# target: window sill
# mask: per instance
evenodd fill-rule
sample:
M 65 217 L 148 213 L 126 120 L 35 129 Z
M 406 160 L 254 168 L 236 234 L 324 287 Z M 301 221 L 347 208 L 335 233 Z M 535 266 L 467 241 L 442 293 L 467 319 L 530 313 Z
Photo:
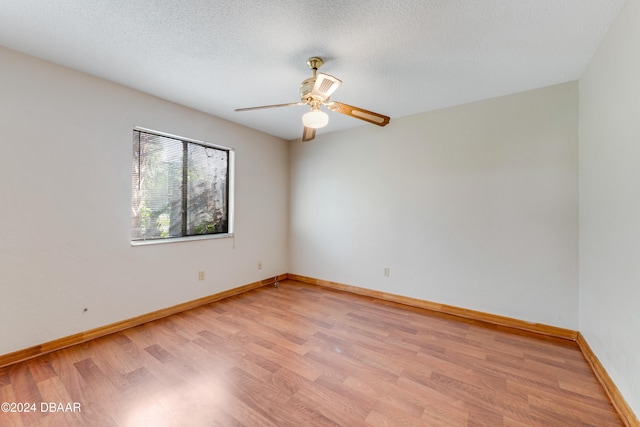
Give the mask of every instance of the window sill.
M 147 240 L 143 240 L 131 241 L 131 246 L 135 247 L 139 246 L 143 246 L 159 244 L 177 243 L 184 242 L 194 241 L 216 239 L 231 238 L 235 237 L 233 233 L 221 233 L 219 234 L 204 235 L 173 238 L 159 239 Z

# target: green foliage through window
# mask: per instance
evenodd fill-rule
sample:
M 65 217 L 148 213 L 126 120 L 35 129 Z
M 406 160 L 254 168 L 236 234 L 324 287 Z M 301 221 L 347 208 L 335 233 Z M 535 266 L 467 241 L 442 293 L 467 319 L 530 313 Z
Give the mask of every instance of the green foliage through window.
M 157 240 L 211 234 L 230 233 L 230 171 L 233 158 L 231 149 L 135 129 L 133 133 L 132 190 L 132 241 Z

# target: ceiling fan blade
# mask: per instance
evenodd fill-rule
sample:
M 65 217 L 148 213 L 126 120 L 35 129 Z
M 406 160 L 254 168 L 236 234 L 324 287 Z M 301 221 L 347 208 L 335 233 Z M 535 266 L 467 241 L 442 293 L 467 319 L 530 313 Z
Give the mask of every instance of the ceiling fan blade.
M 262 109 L 275 108 L 281 107 L 292 106 L 305 105 L 304 103 L 300 102 L 297 102 L 293 103 L 279 104 L 260 106 L 252 107 L 235 109 L 234 111 L 249 111 Z
M 390 121 L 390 117 L 381 114 L 366 110 L 346 104 L 338 102 L 333 102 L 325 104 L 330 110 L 372 123 L 379 126 L 386 126 Z
M 311 128 L 305 126 L 303 132 L 302 141 L 304 142 L 312 140 L 315 138 L 316 130 L 315 128 Z
M 318 73 L 313 87 L 310 95 L 318 97 L 324 101 L 325 101 L 338 89 L 342 81 L 330 75 L 322 73 Z

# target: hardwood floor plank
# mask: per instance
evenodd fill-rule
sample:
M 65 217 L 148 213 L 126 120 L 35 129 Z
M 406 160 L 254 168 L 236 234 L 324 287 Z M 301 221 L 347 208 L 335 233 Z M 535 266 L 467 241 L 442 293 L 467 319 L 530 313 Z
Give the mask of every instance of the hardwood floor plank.
M 377 380 L 372 378 L 362 379 L 351 376 L 344 380 L 344 385 L 363 394 L 375 399 L 376 403 L 380 402 L 391 405 L 403 411 L 418 417 L 422 416 L 425 404 L 428 400 L 423 398 L 417 394 L 409 392 L 404 388 L 399 386 L 396 381 L 391 381 Z
M 87 345 L 92 345 L 93 343 L 68 348 L 49 354 L 50 360 L 59 380 L 64 387 L 73 402 L 81 403 L 82 413 L 82 422 L 86 425 L 118 426 L 110 414 L 116 406 L 109 407 L 110 401 L 101 399 L 101 390 L 104 390 L 101 383 L 86 383 L 75 366 L 79 358 L 87 355 Z M 107 395 L 113 392 L 113 390 L 108 390 Z M 56 419 L 57 415 L 51 418 Z M 99 390 L 96 394 L 94 390 Z
M 20 404 L 28 404 L 35 403 L 39 405 L 43 400 L 42 396 L 32 375 L 31 370 L 29 365 L 18 364 L 8 367 L 9 376 L 15 400 L 13 402 Z M 20 414 L 22 421 L 25 425 L 34 424 L 45 415 L 37 411 L 38 407 L 34 410 L 25 411 Z
M 372 426 L 379 427 L 402 426 L 412 426 L 417 427 L 424 426 L 424 420 L 421 419 L 421 413 L 416 417 L 415 415 L 405 411 L 404 410 L 386 402 L 378 402 L 372 410 L 370 411 L 365 420 L 368 423 Z
M 569 393 L 556 393 L 519 384 L 509 384 L 509 390 L 515 391 L 520 390 L 527 394 L 529 406 L 542 409 L 548 412 L 573 419 L 577 422 L 592 423 L 599 426 L 614 425 L 619 424 L 607 424 L 607 419 L 611 408 L 607 405 L 598 405 L 599 399 L 584 399 L 576 395 Z M 559 400 L 559 396 L 565 397 Z
M 326 416 L 322 410 L 316 409 L 316 405 L 296 394 L 290 398 L 287 406 L 290 411 L 300 415 L 301 425 L 315 427 L 330 427 L 343 426 L 346 424 L 339 423 Z
M 314 386 L 302 389 L 294 395 L 295 399 L 303 402 L 306 407 L 311 408 L 318 413 L 324 418 L 328 418 L 338 425 L 343 426 L 367 426 L 365 419 L 369 412 L 366 408 L 359 407 L 353 402 L 344 400 L 338 395 L 322 387 Z
M 316 365 L 303 357 L 297 357 L 296 353 L 289 350 L 287 348 L 276 345 L 269 349 L 255 344 L 249 344 L 250 349 L 263 358 L 281 366 L 285 366 L 302 377 L 312 381 L 318 378 L 323 373 Z
M 407 392 L 419 397 L 424 408 L 422 419 L 433 423 L 449 422 L 453 425 L 467 425 L 469 417 L 469 413 L 462 400 L 453 398 L 435 389 L 430 387 L 403 377 L 398 379 L 398 386 Z
M 45 404 L 50 403 L 62 403 L 73 402 L 73 399 L 69 395 L 67 390 L 56 375 L 54 376 L 42 381 L 37 384 Z M 82 425 L 83 420 L 81 412 L 56 413 L 52 412 L 44 415 L 49 419 L 39 422 L 44 425 L 50 424 L 53 425 L 68 425 L 73 426 L 78 425 Z M 42 402 L 37 404 L 42 406 Z M 82 410 L 81 405 L 79 410 Z
M 225 340 L 218 336 L 207 331 L 201 331 L 200 334 L 204 339 L 199 339 L 194 342 L 206 349 L 213 355 L 217 356 L 227 370 L 238 367 L 267 382 L 279 365 L 258 354 L 247 350 L 245 344 L 249 339 L 247 335 L 243 335 L 241 339 L 237 340 L 230 339 Z
M 159 361 L 164 364 L 164 363 L 168 363 L 176 359 L 175 357 L 161 346 L 158 344 L 154 344 L 143 349 L 146 351 Z
M 24 426 L 20 412 L 10 412 L 11 408 L 7 407 L 3 412 L 0 412 L 0 420 L 3 426 L 12 427 L 22 427 Z M 12 385 L 6 384 L 0 387 L 0 403 L 17 403 L 18 401 L 14 392 Z M 7 381 L 8 382 L 8 373 L 6 373 Z
M 244 403 L 244 405 L 252 409 L 257 413 L 261 415 L 267 420 L 279 426 L 298 426 L 300 421 L 297 414 L 292 414 L 288 417 L 280 408 L 288 399 L 290 395 L 281 389 L 275 388 L 272 384 L 266 383 L 258 379 L 238 368 L 233 368 L 225 374 L 227 381 L 227 387 L 231 389 L 234 396 Z

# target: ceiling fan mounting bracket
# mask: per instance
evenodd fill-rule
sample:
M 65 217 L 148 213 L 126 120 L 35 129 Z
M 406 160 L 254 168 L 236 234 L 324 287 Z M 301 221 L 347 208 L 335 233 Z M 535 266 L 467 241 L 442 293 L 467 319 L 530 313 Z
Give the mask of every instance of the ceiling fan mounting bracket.
M 307 60 L 307 64 L 311 70 L 315 70 L 314 71 L 318 69 L 322 66 L 323 62 L 322 58 L 316 57 L 312 57 Z

